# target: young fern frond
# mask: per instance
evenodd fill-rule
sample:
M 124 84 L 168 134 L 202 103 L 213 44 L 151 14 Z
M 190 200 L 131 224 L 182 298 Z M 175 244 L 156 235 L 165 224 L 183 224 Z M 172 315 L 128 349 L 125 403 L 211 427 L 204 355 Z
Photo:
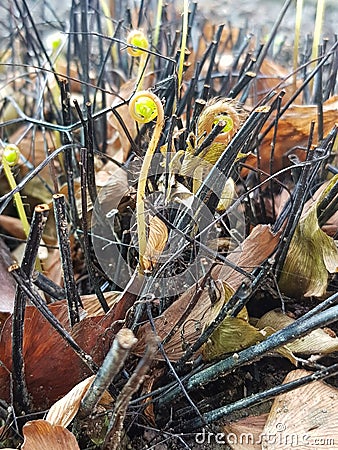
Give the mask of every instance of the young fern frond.
M 137 191 L 137 205 L 136 207 L 137 229 L 139 244 L 139 258 L 140 268 L 143 273 L 144 270 L 143 257 L 145 253 L 147 240 L 146 232 L 145 211 L 145 206 L 144 202 L 146 185 L 148 174 L 153 156 L 157 147 L 160 137 L 164 122 L 164 113 L 163 106 L 160 100 L 156 95 L 149 91 L 138 91 L 131 99 L 129 105 L 129 111 L 131 116 L 139 123 L 143 124 L 148 123 L 156 118 L 156 122 L 152 137 L 149 143 L 142 165 L 139 177 Z

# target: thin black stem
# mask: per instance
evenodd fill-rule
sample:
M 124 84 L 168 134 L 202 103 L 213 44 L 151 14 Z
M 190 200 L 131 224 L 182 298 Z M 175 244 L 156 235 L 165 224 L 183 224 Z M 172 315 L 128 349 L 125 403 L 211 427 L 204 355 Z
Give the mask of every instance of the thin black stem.
M 64 282 L 68 305 L 69 318 L 71 326 L 80 321 L 79 312 L 80 297 L 79 296 L 74 278 L 69 239 L 68 226 L 66 218 L 66 207 L 64 194 L 54 194 L 53 199 L 56 227 L 60 251 Z
M 24 321 L 25 315 L 26 297 L 18 285 L 15 297 L 13 314 L 12 319 L 12 380 L 13 404 L 17 415 L 27 414 L 31 410 L 32 406 L 30 400 L 26 383 L 25 375 L 23 349 Z M 35 208 L 31 224 L 30 232 L 27 241 L 24 256 L 22 262 L 22 270 L 29 280 L 31 279 L 33 272 L 43 231 L 48 217 L 49 209 L 48 205 L 38 205 Z
M 96 294 L 103 310 L 105 312 L 109 311 L 109 306 L 97 282 L 97 276 L 95 273 L 90 253 L 91 244 L 89 238 L 87 218 L 87 170 L 88 166 L 87 149 L 83 148 L 81 150 L 81 195 L 82 217 L 82 246 L 86 262 L 88 273 Z
M 91 356 L 82 350 L 81 348 L 72 337 L 65 329 L 59 321 L 48 308 L 45 302 L 36 291 L 34 286 L 22 271 L 18 265 L 16 264 L 10 266 L 8 270 L 13 276 L 20 288 L 27 297 L 40 312 L 44 317 L 70 346 L 86 365 L 90 368 L 93 373 L 96 373 L 98 369 Z
M 183 425 L 184 429 L 189 430 L 195 429 L 214 422 L 235 412 L 262 403 L 280 395 L 319 380 L 323 380 L 329 377 L 335 376 L 338 372 L 338 364 L 336 364 L 326 367 L 311 374 L 300 378 L 269 389 L 263 392 L 258 393 L 242 399 L 232 404 L 223 406 L 212 411 L 202 414 L 202 417 L 197 417 L 188 421 L 184 421 Z
M 338 312 L 338 306 L 336 305 L 303 320 L 299 319 L 294 322 L 283 329 L 278 331 L 261 342 L 224 359 L 208 367 L 189 377 L 185 385 L 188 391 L 194 388 L 202 386 L 222 375 L 223 376 L 240 367 L 256 360 L 275 349 L 299 338 L 320 327 L 328 325 L 336 320 Z M 181 395 L 180 388 L 176 386 L 158 400 L 161 405 L 171 401 Z
M 291 241 L 299 221 L 306 198 L 306 194 L 309 188 L 308 178 L 314 165 L 306 164 L 303 168 L 293 196 L 293 203 L 290 212 L 288 216 L 288 220 L 281 239 L 281 244 L 278 249 L 275 257 L 276 261 L 276 270 L 277 272 L 281 270 L 284 264 Z M 312 144 L 314 129 L 314 122 L 312 122 L 310 130 L 308 148 L 306 162 L 312 162 L 314 155 L 314 151 L 309 151 Z
M 70 214 L 74 228 L 76 228 L 79 222 L 76 202 L 74 185 L 73 154 L 74 149 L 71 147 L 64 151 L 64 163 L 66 175 L 69 202 L 70 206 Z M 63 124 L 67 126 L 71 125 L 71 110 L 70 99 L 69 84 L 67 80 L 63 80 L 60 84 L 61 99 Z M 71 144 L 71 141 L 69 133 L 64 133 L 66 134 L 62 134 L 62 140 L 64 145 Z
M 86 103 L 87 113 L 87 123 L 85 145 L 87 149 L 87 169 L 88 189 L 92 203 L 95 204 L 97 197 L 97 192 L 95 180 L 95 175 L 94 148 L 94 132 L 92 112 L 92 104 L 89 102 Z

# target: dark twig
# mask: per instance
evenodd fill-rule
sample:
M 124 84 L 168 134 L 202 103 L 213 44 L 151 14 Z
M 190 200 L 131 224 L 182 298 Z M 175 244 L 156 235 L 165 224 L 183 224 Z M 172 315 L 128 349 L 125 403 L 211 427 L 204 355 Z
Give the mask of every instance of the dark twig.
M 80 419 L 90 415 L 101 398 L 105 391 L 122 368 L 125 361 L 132 347 L 137 341 L 132 331 L 126 328 L 122 328 L 117 334 L 110 349 L 107 354 L 92 384 L 88 390 L 81 403 L 78 415 Z
M 12 372 L 13 396 L 13 403 L 17 415 L 26 414 L 30 411 L 32 406 L 30 400 L 27 388 L 25 376 L 23 350 L 24 319 L 25 317 L 26 297 L 18 285 L 15 298 L 12 320 L 12 354 L 13 368 Z M 31 279 L 33 272 L 43 231 L 46 223 L 49 211 L 48 205 L 38 205 L 35 208 L 31 224 L 30 232 L 28 236 L 24 255 L 22 263 L 22 270 L 29 279 Z
M 66 216 L 65 198 L 63 194 L 55 194 L 53 197 L 54 211 L 55 215 L 56 227 L 61 258 L 65 289 L 67 297 L 69 316 L 71 326 L 80 321 L 79 314 L 79 309 L 80 299 L 75 282 L 70 249 L 68 226 Z
M 20 288 L 27 297 L 46 319 L 82 360 L 91 370 L 92 372 L 96 373 L 98 369 L 91 356 L 82 350 L 81 348 L 72 337 L 65 329 L 59 321 L 48 308 L 45 302 L 36 291 L 35 287 L 16 263 L 15 265 L 10 266 L 8 270 L 13 276 Z
M 250 347 L 222 360 L 222 361 L 215 363 L 205 369 L 203 369 L 189 378 L 185 385 L 188 391 L 199 386 L 207 384 L 221 375 L 223 376 L 235 369 L 256 360 L 271 351 L 305 335 L 319 327 L 325 326 L 335 321 L 338 313 L 338 306 L 336 305 L 310 317 L 305 320 L 299 319 L 294 322 L 283 329 L 278 331 L 260 343 Z M 158 400 L 161 405 L 173 400 L 175 398 L 182 395 L 178 386 L 172 389 Z
M 214 422 L 235 412 L 254 405 L 257 405 L 284 393 L 289 392 L 299 387 L 307 385 L 315 381 L 322 380 L 333 376 L 338 373 L 338 364 L 334 364 L 321 370 L 319 370 L 311 374 L 278 386 L 266 390 L 242 399 L 229 405 L 226 405 L 209 412 L 202 414 L 202 418 L 198 417 L 184 422 L 183 427 L 187 430 L 195 429 Z
M 81 150 L 81 192 L 82 226 L 82 246 L 86 262 L 88 273 L 96 294 L 103 310 L 105 312 L 109 311 L 109 306 L 97 282 L 97 275 L 96 275 L 90 252 L 91 243 L 89 237 L 87 218 L 87 186 L 88 154 L 87 149 L 83 148 Z
M 281 270 L 285 261 L 290 244 L 298 223 L 306 198 L 306 194 L 310 186 L 307 181 L 312 169 L 318 165 L 312 164 L 303 166 L 301 175 L 293 194 L 293 202 L 283 234 L 281 240 L 281 244 L 278 249 L 276 255 L 276 270 L 277 272 Z M 312 143 L 314 128 L 314 121 L 311 124 L 308 147 L 306 162 L 312 162 L 315 152 L 310 150 Z

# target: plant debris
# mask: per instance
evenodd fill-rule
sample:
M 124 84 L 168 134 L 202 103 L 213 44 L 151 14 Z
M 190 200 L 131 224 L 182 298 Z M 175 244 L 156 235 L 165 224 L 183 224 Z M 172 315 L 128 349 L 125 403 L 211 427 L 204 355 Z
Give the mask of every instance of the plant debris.
M 334 406 L 337 395 L 338 234 L 337 101 L 338 40 L 322 33 L 325 1 L 318 0 L 313 30 L 301 28 L 302 2 L 285 1 L 269 33 L 232 23 L 216 25 L 201 15 L 195 2 L 117 2 L 74 0 L 61 14 L 49 1 L 7 0 L 0 6 L 2 21 L 0 63 L 0 281 L 0 448 L 63 449 L 185 448 L 283 449 L 290 436 L 304 437 L 326 449 L 338 446 Z M 295 32 L 280 40 L 283 24 L 288 14 L 296 14 Z

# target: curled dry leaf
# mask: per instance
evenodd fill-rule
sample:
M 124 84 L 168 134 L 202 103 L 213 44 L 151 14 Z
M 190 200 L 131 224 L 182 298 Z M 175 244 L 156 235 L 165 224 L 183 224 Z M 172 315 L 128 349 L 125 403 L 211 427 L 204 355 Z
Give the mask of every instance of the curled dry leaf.
M 160 339 L 164 339 L 175 327 L 175 332 L 169 341 L 165 343 L 164 348 L 170 360 L 175 361 L 179 359 L 183 354 L 187 345 L 192 345 L 201 334 L 207 319 L 207 314 L 212 305 L 209 294 L 208 289 L 199 290 L 200 282 L 194 285 L 185 292 L 168 308 L 164 311 L 162 315 L 155 319 L 155 329 Z M 257 225 L 245 240 L 240 247 L 232 252 L 228 259 L 245 270 L 252 269 L 261 263 L 272 254 L 279 240 L 279 236 L 272 233 L 270 227 L 265 225 Z M 217 283 L 218 288 L 222 291 L 225 281 L 231 289 L 236 290 L 244 279 L 244 275 L 226 265 L 221 264 L 212 270 L 211 276 Z M 149 323 L 139 327 L 137 337 L 139 341 L 134 350 L 138 354 L 142 354 L 145 347 L 146 337 L 151 331 Z M 184 315 L 183 325 L 176 327 L 176 325 Z M 197 294 L 197 300 L 195 304 L 191 306 L 191 301 Z M 161 359 L 161 355 L 156 356 Z
M 308 297 L 312 296 L 321 297 L 326 291 L 328 280 L 328 273 L 335 273 L 338 269 L 338 250 L 334 240 L 325 233 L 319 226 L 317 214 L 317 206 L 323 196 L 329 192 L 332 185 L 332 182 L 318 199 L 301 218 L 294 233 L 282 271 L 279 281 L 280 289 L 287 295 L 293 297 L 303 296 Z M 334 182 L 338 175 L 331 181 Z
M 53 425 L 59 425 L 65 427 L 67 427 L 75 417 L 79 410 L 81 402 L 89 388 L 95 379 L 95 375 L 92 375 L 79 383 L 63 397 L 51 406 L 45 419 Z M 103 396 L 100 400 L 99 404 L 108 406 L 112 404 L 113 400 L 109 393 L 105 392 Z
M 156 264 L 162 253 L 166 245 L 168 238 L 168 231 L 167 227 L 161 219 L 156 216 L 152 216 L 149 221 L 149 230 L 145 253 L 142 256 L 142 261 L 144 269 L 150 271 Z
M 74 435 L 68 430 L 62 426 L 50 424 L 48 421 L 42 420 L 34 420 L 26 423 L 23 428 L 24 442 L 22 446 L 22 450 L 44 450 L 48 449 L 59 450 L 81 450 Z
M 286 346 L 292 353 L 310 355 L 327 354 L 338 351 L 338 338 L 329 334 L 323 329 L 316 329 L 303 337 L 295 340 Z M 260 318 L 256 325 L 257 328 L 261 329 L 265 327 L 270 327 L 276 330 L 281 330 L 295 321 L 295 320 L 284 314 L 279 310 L 270 311 Z
M 275 399 L 264 428 L 262 436 L 263 440 L 262 447 L 271 450 L 284 450 L 287 448 L 296 448 L 300 450 L 305 450 L 309 448 L 319 448 L 325 450 L 331 450 L 336 447 L 338 440 L 338 412 L 336 407 L 338 399 L 338 390 L 322 381 L 315 381 L 279 396 Z M 289 373 L 285 378 L 284 383 L 290 382 L 311 374 L 311 373 L 304 370 L 296 370 Z M 269 436 L 274 436 L 276 439 L 268 440 Z
M 81 401 L 83 397 L 92 383 L 95 377 L 95 375 L 87 378 L 79 383 L 69 392 L 63 397 L 55 403 L 51 407 L 46 417 L 46 421 L 50 422 L 53 425 L 59 425 L 64 427 L 68 426 L 76 415 L 79 409 Z

